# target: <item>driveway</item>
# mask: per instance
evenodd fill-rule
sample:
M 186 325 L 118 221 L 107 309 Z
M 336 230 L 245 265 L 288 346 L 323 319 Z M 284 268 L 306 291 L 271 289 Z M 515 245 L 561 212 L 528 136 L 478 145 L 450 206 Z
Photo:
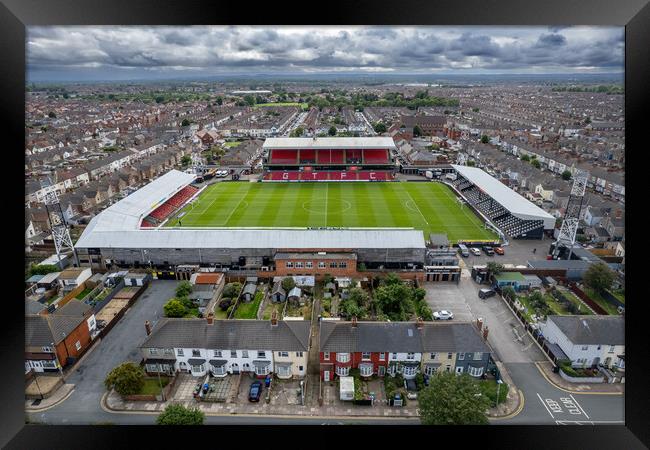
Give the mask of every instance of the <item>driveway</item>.
M 169 298 L 173 297 L 178 282 L 171 280 L 154 280 L 142 295 L 113 328 L 91 351 L 68 378 L 66 382 L 76 385 L 73 392 L 62 404 L 41 413 L 29 414 L 36 420 L 54 423 L 85 424 L 105 420 L 105 413 L 99 407 L 101 398 L 105 391 L 103 381 L 110 370 L 125 361 L 139 362 L 142 358 L 139 348 L 146 336 L 144 324 L 148 319 L 154 327 L 163 315 L 163 306 Z
M 433 312 L 443 310 L 451 311 L 454 315 L 453 321 L 472 321 L 474 318 L 457 284 L 453 282 L 434 282 L 430 283 L 425 283 L 422 287 L 426 290 L 427 294 L 425 298 Z

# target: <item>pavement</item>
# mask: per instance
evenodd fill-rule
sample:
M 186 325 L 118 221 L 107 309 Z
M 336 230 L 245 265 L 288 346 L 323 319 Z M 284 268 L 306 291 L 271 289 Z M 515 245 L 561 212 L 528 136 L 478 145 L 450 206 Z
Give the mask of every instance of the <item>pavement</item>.
M 75 385 L 66 383 L 61 386 L 49 397 L 41 400 L 37 405 L 33 405 L 34 401 L 30 399 L 25 401 L 25 411 L 29 412 L 33 412 L 44 411 L 49 409 L 59 404 L 67 399 L 74 389 Z
M 572 393 L 582 394 L 583 393 L 610 395 L 624 395 L 624 383 L 585 383 L 581 384 L 577 383 L 572 383 L 564 379 L 557 373 L 553 373 L 552 369 L 554 366 L 550 361 L 535 363 L 546 380 L 557 388 Z

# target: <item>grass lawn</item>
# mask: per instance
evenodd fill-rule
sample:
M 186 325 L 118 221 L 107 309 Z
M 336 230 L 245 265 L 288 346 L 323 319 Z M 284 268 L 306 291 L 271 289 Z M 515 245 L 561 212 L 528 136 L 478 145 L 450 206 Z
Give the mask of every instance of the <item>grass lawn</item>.
M 528 322 L 533 323 L 533 321 L 532 316 L 535 312 L 534 308 L 528 303 L 528 301 L 527 297 L 523 296 L 517 296 L 517 300 L 526 308 L 525 312 L 524 310 L 520 311 L 524 316 Z
M 612 295 L 618 300 L 622 303 L 625 304 L 625 296 L 623 292 L 621 291 L 609 291 L 611 295 Z
M 587 287 L 585 291 L 589 297 L 593 300 L 610 315 L 619 315 L 617 307 L 610 303 L 606 300 L 597 292 Z
M 302 108 L 303 109 L 307 109 L 308 105 L 308 103 L 288 102 L 278 102 L 276 103 L 269 103 L 257 104 L 253 107 L 263 107 L 284 106 L 298 106 Z
M 508 384 L 502 383 L 499 389 L 496 380 L 479 380 L 479 386 L 482 393 L 490 399 L 492 408 L 496 405 L 497 394 L 497 390 L 499 390 L 499 404 L 503 403 L 506 399 L 509 388 Z
M 560 315 L 571 315 L 571 313 L 559 302 L 549 294 L 545 294 L 544 298 L 547 305 L 551 310 L 553 314 Z
M 593 315 L 593 312 L 572 292 L 570 290 L 563 287 L 556 288 L 571 302 L 577 307 L 579 307 L 581 315 Z
M 75 297 L 77 299 L 81 300 L 93 290 L 94 289 L 86 288 Z
M 484 228 L 483 223 L 467 206 L 460 207 L 451 189 L 440 183 L 409 183 L 405 182 L 359 183 L 266 183 L 230 182 L 226 183 L 216 183 L 206 188 L 196 204 L 184 208 L 183 227 L 190 227 L 361 227 L 365 228 L 402 227 L 424 230 L 426 237 L 430 233 L 446 233 L 450 241 L 465 240 L 492 240 L 498 238 L 494 233 Z M 166 226 L 178 226 L 178 220 L 174 218 L 167 222 Z
M 304 317 L 307 310 L 309 315 L 311 312 L 310 308 L 311 308 L 309 301 L 306 301 L 304 306 L 296 306 L 289 302 L 287 302 L 286 310 L 284 315 L 291 317 Z
M 228 315 L 227 310 L 222 311 L 217 305 L 214 310 L 214 315 L 215 319 L 227 319 L 228 317 Z
M 238 141 L 234 141 L 232 142 L 227 142 L 222 146 L 226 148 L 231 148 L 239 146 L 242 142 Z
M 245 303 L 240 300 L 234 314 L 234 319 L 255 319 L 257 316 L 258 309 L 264 295 L 262 291 L 257 291 L 253 300 L 249 303 Z
M 139 394 L 142 395 L 156 395 L 160 394 L 161 390 L 160 384 L 161 385 L 164 387 L 169 383 L 169 378 L 160 376 L 160 383 L 157 377 L 155 378 L 145 378 L 145 382 L 143 387 Z
M 269 301 L 266 306 L 263 313 L 262 319 L 265 320 L 269 320 L 273 311 L 274 308 L 277 308 L 278 312 L 278 316 L 281 314 L 284 307 L 284 305 L 276 303 Z

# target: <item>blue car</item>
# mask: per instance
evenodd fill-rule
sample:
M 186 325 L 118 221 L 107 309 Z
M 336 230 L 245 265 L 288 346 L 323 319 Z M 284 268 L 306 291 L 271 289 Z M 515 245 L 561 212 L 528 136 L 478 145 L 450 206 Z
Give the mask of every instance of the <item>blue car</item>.
M 249 391 L 249 401 L 252 402 L 259 402 L 261 396 L 262 388 L 262 384 L 260 381 L 256 381 L 251 384 Z

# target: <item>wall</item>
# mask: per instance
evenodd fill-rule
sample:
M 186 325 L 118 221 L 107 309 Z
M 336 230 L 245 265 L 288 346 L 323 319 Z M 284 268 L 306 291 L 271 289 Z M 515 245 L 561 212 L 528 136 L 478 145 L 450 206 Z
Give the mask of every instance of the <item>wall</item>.
M 561 370 L 560 369 L 559 373 L 562 378 L 570 382 L 575 383 L 600 383 L 604 382 L 604 376 L 596 377 L 571 377 L 567 375 Z
M 69 357 L 77 359 L 82 355 L 91 342 L 89 329 L 86 320 L 83 320 L 78 327 L 74 330 L 62 341 L 56 345 L 56 352 L 59 360 L 64 368 L 67 364 L 67 358 Z M 82 346 L 77 350 L 75 345 L 78 340 Z

